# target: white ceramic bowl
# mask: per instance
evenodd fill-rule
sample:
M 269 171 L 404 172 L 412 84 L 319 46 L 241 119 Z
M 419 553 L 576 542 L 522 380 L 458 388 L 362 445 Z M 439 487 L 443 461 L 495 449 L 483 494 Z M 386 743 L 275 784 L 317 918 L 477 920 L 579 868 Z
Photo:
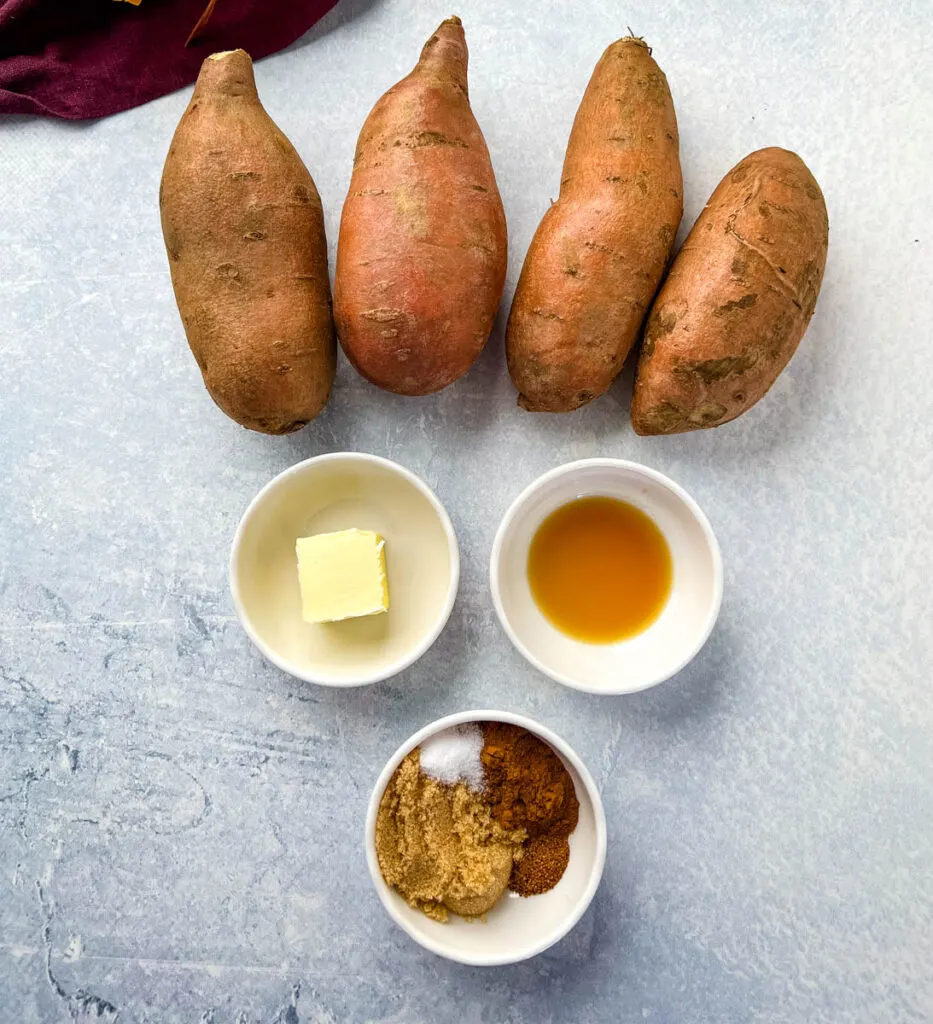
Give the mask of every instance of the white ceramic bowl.
M 449 715 L 423 728 L 399 747 L 379 776 L 369 802 L 365 828 L 365 844 L 368 867 L 379 898 L 394 921 L 417 942 L 435 954 L 472 966 L 497 966 L 525 960 L 546 950 L 570 931 L 588 907 L 601 879 L 606 857 L 606 823 L 601 798 L 589 771 L 568 744 L 548 729 L 522 715 L 494 710 L 476 710 Z M 571 858 L 559 883 L 545 894 L 524 898 L 508 891 L 486 916 L 485 920 L 468 921 L 452 914 L 446 924 L 435 921 L 409 906 L 382 878 L 375 847 L 375 824 L 380 802 L 388 782 L 403 758 L 430 736 L 453 726 L 482 721 L 501 721 L 521 726 L 542 739 L 558 754 L 571 775 L 580 806 L 579 823 L 570 837 Z
M 333 453 L 306 460 L 281 473 L 265 486 L 248 507 L 236 531 L 230 560 L 230 584 L 237 612 L 250 639 L 268 659 L 284 671 L 309 682 L 338 687 L 363 685 L 386 679 L 411 665 L 434 643 L 451 614 L 459 583 L 459 551 L 452 524 L 440 501 L 416 475 L 389 460 L 361 453 Z M 353 528 L 378 531 L 385 539 L 390 606 L 387 614 L 321 624 L 307 624 L 302 618 L 295 546 L 298 537 Z
M 718 616 L 722 598 L 723 576 L 720 549 L 709 521 L 695 502 L 681 487 L 662 474 L 638 463 L 598 457 L 567 464 L 544 474 L 523 491 L 507 511 L 495 536 L 490 565 L 491 588 L 496 612 L 511 641 L 530 663 L 559 683 L 584 691 L 602 694 L 632 693 L 663 682 L 685 667 L 704 645 Z M 673 558 L 672 594 L 657 620 L 640 634 L 615 644 L 591 644 L 572 639 L 555 628 L 537 608 L 528 583 L 527 560 L 531 541 L 542 520 L 559 507 L 575 498 L 598 494 L 624 500 L 648 514 L 666 537 Z

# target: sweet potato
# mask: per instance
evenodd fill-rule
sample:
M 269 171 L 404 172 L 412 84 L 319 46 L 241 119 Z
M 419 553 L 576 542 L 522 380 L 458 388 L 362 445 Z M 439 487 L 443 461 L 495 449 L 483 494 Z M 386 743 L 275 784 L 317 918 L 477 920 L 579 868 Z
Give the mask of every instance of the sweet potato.
M 506 345 L 509 371 L 523 408 L 533 411 L 570 412 L 604 393 L 610 386 L 635 342 L 668 260 L 682 214 L 682 183 L 677 122 L 667 81 L 643 40 L 627 36 L 610 45 L 597 64 L 576 115 L 568 142 L 558 200 L 545 213 L 527 253 L 508 320 Z
M 823 277 L 828 245 L 828 220 L 823 195 L 813 176 L 798 155 L 775 147 L 751 153 L 727 174 L 707 203 L 676 258 L 650 313 L 637 366 L 631 417 L 638 434 L 668 434 L 721 425 L 739 416 L 762 398 L 793 355 L 812 317 Z
M 364 377 L 388 391 L 412 396 L 437 392 L 464 374 L 480 354 L 490 334 L 502 293 L 507 263 L 506 222 L 486 144 L 470 107 L 467 90 L 467 46 L 459 18 L 445 20 L 424 46 L 416 68 L 378 101 L 363 125 L 356 151 L 352 177 L 341 219 L 335 285 L 335 314 L 338 336 L 350 361 Z
M 258 99 L 250 57 L 241 49 L 209 56 L 203 63 L 192 98 L 175 133 L 165 164 L 160 191 L 162 226 L 177 302 L 190 346 L 212 398 L 225 413 L 243 426 L 272 435 L 297 430 L 315 417 L 325 405 L 334 378 L 336 355 L 322 207 L 314 182 L 294 148 L 265 111 Z

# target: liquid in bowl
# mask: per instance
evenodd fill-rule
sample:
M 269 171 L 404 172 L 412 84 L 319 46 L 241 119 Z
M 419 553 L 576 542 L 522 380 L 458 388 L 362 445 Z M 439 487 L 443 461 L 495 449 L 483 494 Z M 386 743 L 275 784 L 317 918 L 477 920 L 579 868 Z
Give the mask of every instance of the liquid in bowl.
M 528 582 L 537 607 L 553 626 L 571 638 L 588 643 L 611 644 L 637 636 L 658 619 L 670 596 L 673 578 L 673 561 L 667 539 L 652 518 L 629 502 L 605 496 L 585 496 L 565 503 L 549 514 L 536 530 L 529 548 L 527 566 Z

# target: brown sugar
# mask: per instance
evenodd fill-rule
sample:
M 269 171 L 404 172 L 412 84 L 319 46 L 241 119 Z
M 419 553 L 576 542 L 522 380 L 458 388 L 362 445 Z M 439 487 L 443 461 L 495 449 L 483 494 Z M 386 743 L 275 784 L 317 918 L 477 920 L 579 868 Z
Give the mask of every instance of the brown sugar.
M 383 878 L 411 905 L 435 920 L 446 921 L 450 911 L 466 917 L 481 916 L 493 907 L 507 887 L 516 859 L 521 859 L 525 833 L 520 828 L 502 827 L 492 816 L 484 797 L 474 792 L 462 781 L 450 786 L 428 777 L 420 771 L 420 754 L 416 748 L 402 761 L 386 788 L 378 811 L 375 834 L 376 850 Z

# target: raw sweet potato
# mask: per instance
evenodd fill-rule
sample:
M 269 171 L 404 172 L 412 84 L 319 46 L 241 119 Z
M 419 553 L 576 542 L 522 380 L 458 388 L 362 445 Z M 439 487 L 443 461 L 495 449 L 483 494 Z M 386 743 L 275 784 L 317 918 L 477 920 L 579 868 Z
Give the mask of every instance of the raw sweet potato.
M 793 355 L 812 317 L 823 277 L 828 245 L 828 220 L 823 195 L 813 176 L 798 155 L 775 147 L 751 153 L 727 174 L 711 197 L 678 254 L 650 313 L 636 372 L 631 418 L 638 434 L 668 434 L 721 425 L 737 417 L 762 398 Z
M 445 20 L 424 46 L 416 68 L 378 101 L 363 125 L 356 151 L 352 177 L 341 219 L 335 285 L 335 314 L 338 336 L 349 359 L 363 376 L 388 391 L 409 395 L 425 395 L 442 389 L 465 373 L 481 352 L 489 336 L 501 297 L 507 262 L 506 221 L 486 145 L 470 106 L 467 91 L 468 50 L 459 18 Z
M 322 207 L 314 182 L 294 148 L 264 110 L 257 95 L 250 57 L 242 49 L 213 55 L 205 59 L 190 103 L 175 133 L 165 164 L 160 191 L 162 225 L 176 298 L 188 340 L 211 397 L 226 414 L 244 426 L 264 433 L 282 434 L 297 430 L 317 415 L 325 405 L 334 378 L 336 354 Z
M 643 40 L 627 36 L 608 47 L 595 68 L 575 118 L 565 156 L 559 198 L 546 213 L 535 234 L 523 266 L 509 318 L 506 345 L 510 376 L 520 393 L 519 404 L 530 411 L 570 412 L 608 390 L 636 339 L 668 261 L 682 214 L 682 183 L 677 122 L 667 81 Z

